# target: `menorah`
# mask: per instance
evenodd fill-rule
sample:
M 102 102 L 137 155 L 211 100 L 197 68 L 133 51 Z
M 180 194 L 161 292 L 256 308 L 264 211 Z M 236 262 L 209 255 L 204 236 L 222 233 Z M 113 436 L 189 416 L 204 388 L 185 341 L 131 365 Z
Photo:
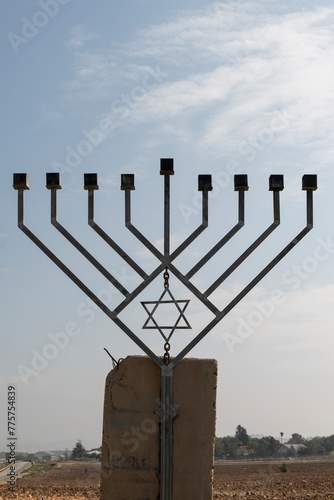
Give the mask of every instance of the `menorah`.
M 261 270 L 226 307 L 220 309 L 208 298 L 280 224 L 280 205 L 279 194 L 284 188 L 284 175 L 269 175 L 269 190 L 273 192 L 273 222 L 203 293 L 190 280 L 244 225 L 245 203 L 245 193 L 248 189 L 248 179 L 246 174 L 235 174 L 234 179 L 234 189 L 238 194 L 238 221 L 227 234 L 222 237 L 185 275 L 172 263 L 208 226 L 208 194 L 213 188 L 211 175 L 198 175 L 198 189 L 202 194 L 202 222 L 183 243 L 171 252 L 170 243 L 170 178 L 174 173 L 173 159 L 160 159 L 160 174 L 164 176 L 164 252 L 159 251 L 131 222 L 131 192 L 135 189 L 134 174 L 121 174 L 121 188 L 125 193 L 125 226 L 151 253 L 160 263 L 149 275 L 94 221 L 94 193 L 99 189 L 97 173 L 84 174 L 84 189 L 88 191 L 88 223 L 97 234 L 139 275 L 142 281 L 131 293 L 67 231 L 57 220 L 57 192 L 61 187 L 59 173 L 46 173 L 46 187 L 51 191 L 51 223 L 101 274 L 115 286 L 124 297 L 113 311 L 109 308 L 46 246 L 24 224 L 24 192 L 29 189 L 28 174 L 14 174 L 13 186 L 18 192 L 18 227 L 141 349 L 148 356 L 161 368 L 161 406 L 156 412 L 160 419 L 160 500 L 172 500 L 173 446 L 173 419 L 179 414 L 173 405 L 173 369 L 271 270 L 278 263 L 290 252 L 313 227 L 313 191 L 317 189 L 317 175 L 305 174 L 302 178 L 302 190 L 306 191 L 306 226 Z M 151 350 L 118 316 L 141 292 L 162 273 L 164 278 L 164 291 L 158 300 L 141 302 L 149 317 L 142 328 L 156 328 L 164 339 L 164 355 L 160 356 Z M 184 314 L 189 300 L 176 300 L 169 287 L 169 273 L 173 274 L 186 288 L 214 314 L 214 318 L 174 357 L 170 357 L 170 339 L 177 328 L 191 328 Z M 166 303 L 174 305 L 178 312 L 178 317 L 174 325 L 159 325 L 154 316 L 156 309 Z

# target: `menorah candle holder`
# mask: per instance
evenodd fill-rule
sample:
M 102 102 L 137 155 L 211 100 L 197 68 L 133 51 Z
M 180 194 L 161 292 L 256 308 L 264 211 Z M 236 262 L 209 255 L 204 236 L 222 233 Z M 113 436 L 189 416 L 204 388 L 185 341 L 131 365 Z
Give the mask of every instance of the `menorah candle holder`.
M 234 227 L 225 235 L 185 275 L 172 263 L 208 226 L 208 194 L 213 188 L 211 175 L 198 175 L 198 189 L 202 194 L 202 222 L 190 236 L 172 252 L 170 248 L 170 179 L 174 172 L 173 159 L 167 158 L 160 160 L 160 175 L 164 176 L 164 252 L 160 252 L 131 222 L 131 194 L 135 189 L 134 174 L 125 174 L 121 175 L 121 189 L 125 194 L 125 227 L 159 260 L 159 265 L 148 275 L 94 220 L 94 193 L 99 189 L 97 173 L 88 173 L 84 175 L 84 189 L 88 191 L 88 223 L 92 228 L 143 280 L 131 293 L 75 239 L 57 220 L 57 191 L 61 189 L 60 174 L 55 172 L 46 174 L 46 187 L 51 191 L 51 224 L 125 297 L 112 311 L 46 246 L 24 224 L 24 192 L 29 189 L 28 175 L 24 173 L 14 174 L 13 186 L 18 192 L 18 227 L 127 335 L 135 342 L 137 346 L 161 368 L 161 406 L 156 412 L 160 418 L 160 500 L 172 500 L 173 446 L 173 419 L 179 414 L 173 405 L 173 369 L 270 271 L 279 262 L 290 252 L 313 227 L 313 191 L 317 189 L 317 175 L 305 174 L 302 179 L 302 190 L 306 191 L 306 226 L 258 273 L 226 307 L 220 309 L 208 298 L 280 224 L 280 207 L 279 194 L 284 188 L 283 175 L 270 175 L 269 180 L 269 189 L 273 194 L 273 222 L 235 261 L 231 266 L 220 274 L 214 282 L 203 293 L 190 280 L 244 225 L 245 201 L 245 193 L 248 189 L 247 174 L 234 175 L 234 188 L 238 195 L 238 220 Z M 142 303 L 149 316 L 143 328 L 156 328 L 164 338 L 164 357 L 160 356 L 149 348 L 118 316 L 139 294 L 163 272 L 165 281 L 164 292 L 156 302 L 148 301 Z M 174 357 L 170 357 L 170 339 L 176 328 L 190 328 L 185 316 L 186 301 L 177 301 L 169 289 L 169 273 L 173 274 L 200 301 L 214 314 L 214 318 Z M 157 308 L 166 302 L 174 304 L 180 314 L 174 325 L 159 325 L 153 316 Z M 170 333 L 165 334 L 166 328 Z M 153 305 L 153 310 L 148 309 Z

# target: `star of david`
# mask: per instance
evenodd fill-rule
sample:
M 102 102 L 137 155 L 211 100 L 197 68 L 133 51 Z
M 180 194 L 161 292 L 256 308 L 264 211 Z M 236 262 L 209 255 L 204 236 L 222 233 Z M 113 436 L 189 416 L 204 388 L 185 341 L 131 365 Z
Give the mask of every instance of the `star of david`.
M 146 301 L 141 303 L 148 314 L 148 318 L 144 324 L 142 328 L 145 329 L 158 329 L 163 338 L 168 342 L 176 329 L 191 329 L 190 325 L 184 314 L 185 311 L 190 301 L 191 300 L 176 300 L 171 292 L 168 287 L 164 291 L 158 301 Z M 154 313 L 157 311 L 158 307 L 164 304 L 174 304 L 179 314 L 174 325 L 163 326 L 159 326 L 155 318 L 154 317 Z M 167 293 L 171 299 L 163 300 L 166 294 Z M 168 336 L 162 330 L 171 330 Z M 148 305 L 155 305 L 150 312 Z M 183 325 L 179 325 L 181 321 L 183 321 Z M 151 322 L 151 325 L 148 324 Z

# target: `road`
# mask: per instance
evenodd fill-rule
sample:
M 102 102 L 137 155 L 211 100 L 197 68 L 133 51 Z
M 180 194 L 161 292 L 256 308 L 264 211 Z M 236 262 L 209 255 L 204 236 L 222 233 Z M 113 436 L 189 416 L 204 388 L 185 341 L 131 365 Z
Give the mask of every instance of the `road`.
M 18 475 L 23 472 L 27 469 L 32 465 L 31 462 L 28 462 L 20 461 L 14 464 L 15 468 L 15 474 Z M 10 478 L 6 475 L 10 472 L 10 467 L 7 467 L 7 468 L 0 472 L 0 483 L 5 482 Z

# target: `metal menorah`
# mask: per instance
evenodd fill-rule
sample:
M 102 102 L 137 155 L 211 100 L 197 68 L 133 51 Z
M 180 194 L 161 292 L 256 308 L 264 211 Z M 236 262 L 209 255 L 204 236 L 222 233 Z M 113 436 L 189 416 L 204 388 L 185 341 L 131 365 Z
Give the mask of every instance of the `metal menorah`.
M 164 253 L 160 252 L 131 222 L 131 193 L 135 188 L 133 174 L 122 174 L 121 179 L 121 188 L 125 193 L 125 225 L 133 234 L 158 260 L 159 264 L 153 272 L 148 274 L 107 234 L 98 225 L 94 220 L 94 192 L 99 189 L 97 174 L 84 174 L 84 189 L 88 191 L 88 223 L 114 251 L 118 253 L 124 260 L 143 280 L 131 293 L 77 241 L 57 220 L 57 190 L 61 189 L 59 173 L 46 173 L 46 186 L 51 192 L 51 222 L 70 243 L 117 288 L 124 298 L 114 310 L 110 309 L 53 253 L 24 225 L 24 191 L 29 189 L 29 182 L 27 174 L 14 174 L 13 186 L 18 192 L 18 227 L 128 336 L 161 368 L 161 406 L 156 412 L 160 419 L 160 500 L 172 500 L 173 446 L 173 419 L 179 414 L 173 405 L 173 369 L 260 281 L 309 232 L 313 226 L 313 191 L 317 189 L 317 175 L 304 175 L 302 179 L 302 190 L 306 190 L 306 225 L 248 285 L 221 311 L 216 305 L 208 298 L 236 269 L 275 229 L 280 223 L 280 209 L 279 194 L 284 188 L 283 175 L 271 175 L 269 179 L 269 190 L 273 192 L 273 223 L 209 286 L 205 292 L 201 292 L 190 280 L 244 225 L 245 193 L 248 189 L 247 174 L 234 175 L 234 188 L 238 193 L 238 222 L 224 237 L 185 274 L 179 271 L 172 262 L 208 227 L 208 192 L 212 190 L 212 175 L 198 175 L 198 190 L 202 192 L 202 222 L 188 238 L 171 253 L 170 246 L 170 176 L 174 174 L 173 159 L 161 159 L 160 174 L 164 176 Z M 163 273 L 164 281 L 164 292 L 157 301 L 141 302 L 148 315 L 148 319 L 142 328 L 156 328 L 164 339 L 164 356 L 160 357 L 149 348 L 118 316 L 150 283 Z M 170 338 L 177 328 L 191 328 L 184 314 L 189 301 L 176 300 L 169 288 L 169 272 L 188 288 L 215 316 L 174 358 L 170 357 Z M 159 325 L 154 315 L 158 307 L 165 303 L 174 304 L 178 312 L 178 318 L 174 325 Z

